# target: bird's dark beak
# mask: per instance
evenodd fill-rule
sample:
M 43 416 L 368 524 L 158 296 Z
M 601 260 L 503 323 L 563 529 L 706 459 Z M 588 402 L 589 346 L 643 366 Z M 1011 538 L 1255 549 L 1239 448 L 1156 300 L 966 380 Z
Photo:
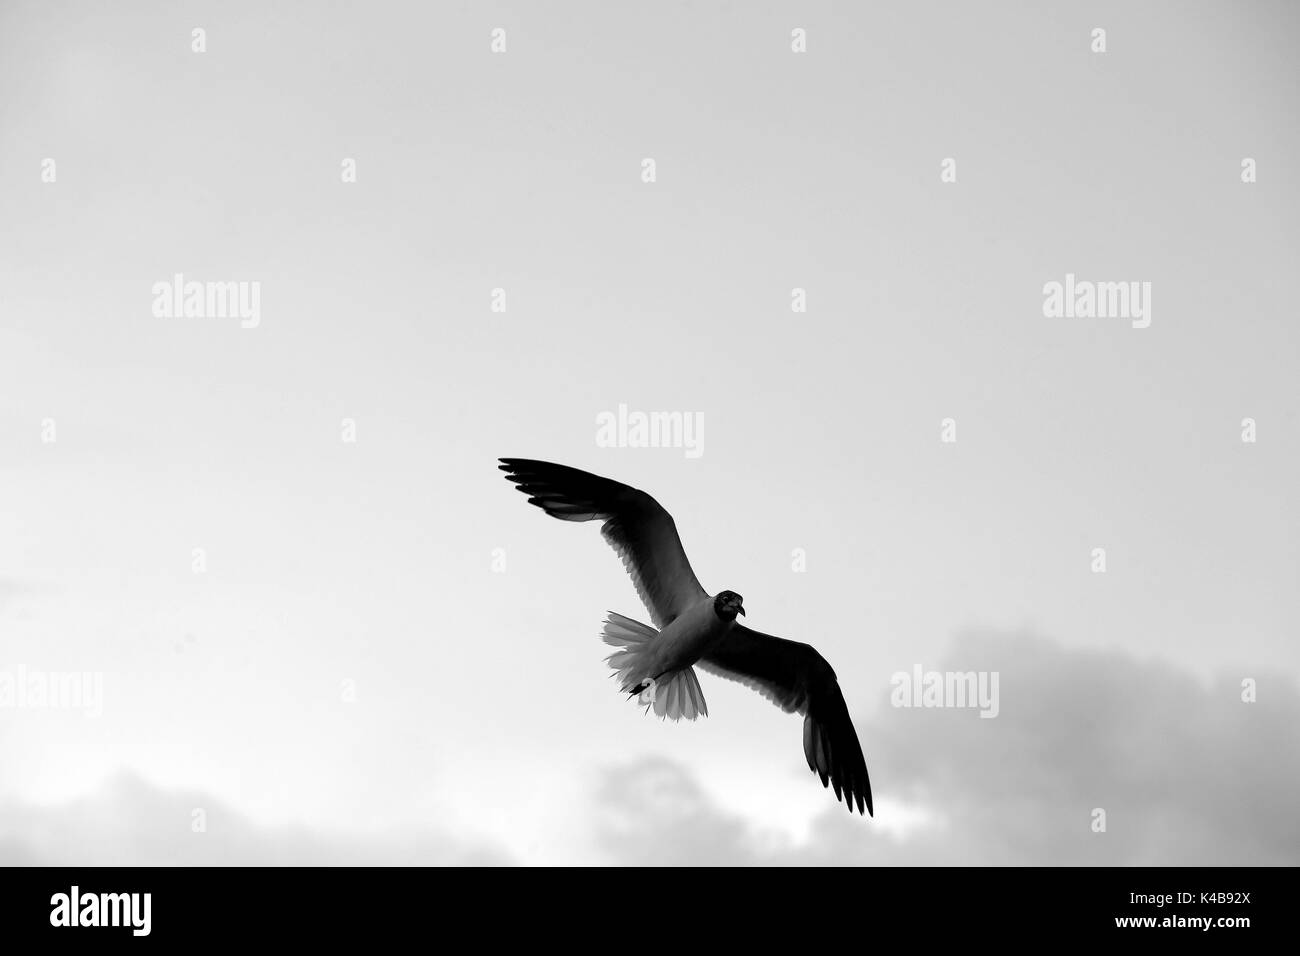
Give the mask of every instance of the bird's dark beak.
M 737 612 L 742 616 L 746 616 L 745 610 L 742 605 L 737 605 Z

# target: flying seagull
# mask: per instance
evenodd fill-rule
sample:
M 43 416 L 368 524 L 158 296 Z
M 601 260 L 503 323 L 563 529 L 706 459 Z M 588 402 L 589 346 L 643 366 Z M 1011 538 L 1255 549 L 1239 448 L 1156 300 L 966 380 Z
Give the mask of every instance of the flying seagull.
M 864 756 L 835 674 L 828 662 L 811 646 L 753 631 L 735 620 L 745 613 L 742 596 L 730 590 L 708 595 L 693 573 L 671 516 L 651 495 L 621 483 L 570 467 L 530 459 L 501 458 L 499 467 L 531 503 L 555 518 L 567 521 L 602 520 L 601 534 L 621 558 L 655 626 L 651 627 L 610 611 L 604 626 L 603 641 L 619 649 L 608 658 L 624 692 L 644 698 L 648 692 L 656 715 L 692 719 L 708 712 L 693 666 L 752 688 L 786 711 L 804 715 L 803 745 L 808 765 L 850 810 L 873 814 L 870 785 Z

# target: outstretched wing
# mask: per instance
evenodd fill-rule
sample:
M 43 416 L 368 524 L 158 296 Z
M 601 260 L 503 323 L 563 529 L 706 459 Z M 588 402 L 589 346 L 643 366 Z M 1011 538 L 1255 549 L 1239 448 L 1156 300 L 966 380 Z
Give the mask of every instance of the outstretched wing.
M 620 556 L 656 627 L 662 629 L 688 607 L 707 595 L 691 569 L 671 516 L 650 495 L 626 485 L 570 467 L 528 459 L 502 458 L 500 468 L 534 504 L 556 519 L 571 521 L 604 520 L 600 532 Z
M 859 813 L 873 814 L 871 790 L 865 759 L 834 671 L 829 664 L 812 646 L 763 634 L 737 624 L 719 644 L 696 664 L 706 671 L 751 687 L 786 711 L 805 715 L 803 739 L 808 765 L 852 812 L 855 801 Z

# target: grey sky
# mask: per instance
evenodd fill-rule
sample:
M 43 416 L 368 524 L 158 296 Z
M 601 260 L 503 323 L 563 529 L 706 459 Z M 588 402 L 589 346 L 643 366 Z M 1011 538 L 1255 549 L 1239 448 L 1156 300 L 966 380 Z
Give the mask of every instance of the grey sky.
M 878 819 L 854 824 L 959 863 L 979 845 L 951 827 L 990 821 L 1002 806 L 963 762 L 985 753 L 930 713 L 888 707 L 891 673 L 960 661 L 961 633 L 1033 634 L 1020 675 L 1040 708 L 1027 726 L 1006 698 L 989 740 L 1019 740 L 1017 778 L 1056 781 L 1088 807 L 1111 804 L 1162 744 L 1153 730 L 1231 703 L 1220 744 L 1268 773 L 1261 801 L 1296 783 L 1268 722 L 1296 692 L 1262 676 L 1297 672 L 1297 405 L 1297 11 L 1287 4 L 660 4 L 644 8 L 591 4 L 133 5 L 5 3 L 0 15 L 0 487 L 0 667 L 105 671 L 105 714 L 0 710 L 0 798 L 44 814 L 132 779 L 151 793 L 201 793 L 255 828 L 299 827 L 344 842 L 405 826 L 529 863 L 605 858 L 584 805 L 606 792 L 607 769 L 661 758 L 747 841 L 757 831 L 814 841 L 833 801 L 805 770 L 798 723 L 738 686 L 702 678 L 711 716 L 695 727 L 652 722 L 612 691 L 597 634 L 606 609 L 648 618 L 596 528 L 545 520 L 493 468 L 497 455 L 545 457 L 644 487 L 673 513 L 702 584 L 742 592 L 754 627 L 816 644 L 839 673 L 872 769 Z M 1153 283 L 1153 323 L 1043 317 L 1042 287 L 1065 276 Z M 178 272 L 196 280 L 261 282 L 261 321 L 155 318 L 150 287 Z M 702 414 L 705 451 L 596 447 L 595 417 L 619 406 Z M 1092 711 L 1070 707 L 1060 669 L 1075 654 L 1153 677 L 1096 675 L 1125 691 Z M 1142 799 L 1143 831 L 1197 832 L 1215 857 L 1250 863 L 1208 828 Z M 1070 838 L 1053 802 L 1023 857 L 1049 860 Z M 1265 841 L 1259 812 L 1233 844 L 1296 861 L 1295 841 Z M 1088 791 L 1079 747 L 1116 748 Z M 1259 704 L 1238 702 L 1241 678 L 1261 678 Z M 1183 859 L 1155 836 L 1144 863 Z M 488 52 L 494 27 L 507 30 L 508 53 Z M 808 29 L 808 53 L 790 52 L 793 28 Z M 1258 183 L 1240 182 L 1242 158 L 1258 161 Z M 807 289 L 808 312 L 790 312 L 793 287 Z M 1107 29 L 1108 53 L 1088 50 L 1096 26 Z M 207 53 L 191 53 L 192 28 L 207 29 Z M 339 182 L 344 158 L 357 159 L 357 183 Z M 1094 547 L 1107 549 L 1107 573 L 1090 572 Z M 939 182 L 944 158 L 957 160 L 957 183 Z M 1258 421 L 1258 442 L 1240 441 L 1244 417 Z M 957 442 L 939 441 L 942 419 L 956 419 Z M 507 312 L 489 310 L 493 288 L 506 289 Z M 643 158 L 656 159 L 657 182 L 640 181 Z M 792 573 L 792 549 L 807 551 L 807 573 Z M 356 443 L 340 441 L 342 419 L 356 420 Z

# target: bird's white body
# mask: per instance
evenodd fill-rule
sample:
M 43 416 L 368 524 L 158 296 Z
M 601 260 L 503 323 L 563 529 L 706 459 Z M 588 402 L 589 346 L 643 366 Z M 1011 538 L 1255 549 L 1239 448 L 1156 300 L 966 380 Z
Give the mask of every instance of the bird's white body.
M 635 695 L 658 715 L 676 720 L 684 717 L 692 720 L 701 715 L 707 716 L 707 704 L 692 665 L 726 633 L 726 629 L 712 626 L 702 613 L 684 614 L 675 619 L 664 632 L 611 611 L 602 631 L 603 641 L 618 649 L 607 658 L 623 691 Z M 720 626 L 733 622 L 720 619 L 710 604 L 707 609 Z
M 619 649 L 607 659 L 625 692 L 636 694 L 658 714 L 675 720 L 707 715 L 707 706 L 692 665 L 718 645 L 734 626 L 734 617 L 720 616 L 715 597 L 707 595 L 690 605 L 661 631 L 612 612 L 604 625 L 603 640 Z
M 734 624 L 734 620 L 723 620 L 715 610 L 713 596 L 706 595 L 671 622 L 662 630 L 645 655 L 644 666 L 646 673 L 637 675 L 638 680 L 646 677 L 655 678 L 662 673 L 679 670 L 693 665 L 724 637 Z

